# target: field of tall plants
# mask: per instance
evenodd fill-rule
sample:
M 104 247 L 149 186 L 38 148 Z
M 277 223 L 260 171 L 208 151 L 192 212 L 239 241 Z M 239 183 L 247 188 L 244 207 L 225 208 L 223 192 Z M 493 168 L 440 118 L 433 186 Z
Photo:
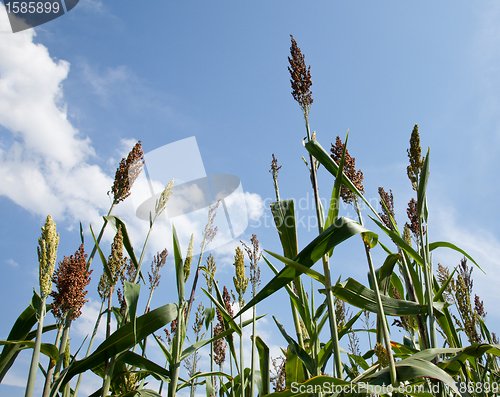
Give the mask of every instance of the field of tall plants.
M 408 202 L 407 219 L 395 219 L 393 191 L 379 187 L 379 213 L 364 195 L 363 173 L 356 169 L 354 156 L 347 150 L 349 134 L 321 144 L 310 127 L 309 116 L 313 101 L 311 72 L 296 41 L 291 37 L 289 64 L 292 95 L 305 119 L 304 162 L 308 167 L 317 220 L 317 232 L 312 240 L 299 246 L 300 226 L 296 219 L 295 201 L 281 196 L 278 179 L 281 166 L 270 148 L 270 183 L 274 183 L 275 201 L 269 205 L 282 249 L 279 253 L 266 250 L 266 242 L 253 235 L 249 243 L 242 242 L 234 253 L 234 285 L 220 286 L 217 276 L 217 257 L 209 253 L 210 243 L 216 235 L 215 219 L 222 206 L 217 201 L 210 205 L 199 256 L 194 256 L 194 238 L 183 252 L 173 224 L 170 237 L 174 252 L 159 251 L 150 263 L 145 263 L 149 239 L 171 196 L 176 181 L 170 181 L 158 196 L 149 217 L 149 229 L 142 246 L 131 240 L 126 225 L 112 210 L 129 197 L 132 186 L 143 170 L 144 156 L 140 140 L 119 164 L 109 194 L 113 201 L 98 230 L 90 226 L 90 242 L 81 224 L 81 244 L 70 257 L 58 254 L 59 234 L 54 220 L 48 214 L 38 242 L 39 284 L 2 345 L 0 357 L 0 383 L 20 354 L 31 353 L 31 365 L 26 370 L 26 397 L 35 395 L 35 379 L 44 378 L 43 396 L 78 396 L 84 374 L 92 372 L 102 384 L 91 396 L 154 396 L 199 395 L 227 397 L 283 396 L 355 396 L 378 395 L 407 396 L 494 396 L 499 394 L 500 370 L 499 365 L 500 345 L 496 335 L 487 327 L 483 302 L 473 291 L 473 271 L 482 272 L 481 265 L 460 248 L 460 242 L 432 241 L 432 209 L 427 206 L 427 189 L 432 161 L 431 149 L 422 150 L 418 126 L 409 126 L 409 146 L 400 150 L 408 159 L 407 176 L 415 196 Z M 256 309 L 258 302 L 271 302 L 277 292 L 287 294 L 291 326 L 281 324 L 269 303 L 269 324 L 282 336 L 281 356 L 272 358 L 267 342 L 256 333 L 256 325 L 261 318 Z M 70 342 L 71 327 L 81 315 L 91 277 L 99 277 L 98 292 L 102 303 L 93 330 L 79 347 Z M 336 247 L 350 239 L 357 239 L 367 261 L 356 265 L 367 269 L 367 280 L 341 279 L 333 266 Z M 464 258 L 451 269 L 433 262 L 433 250 L 455 250 Z M 176 289 L 177 300 L 158 307 L 150 307 L 153 295 L 160 288 Z M 328 205 L 320 198 L 318 172 L 330 175 L 333 187 Z M 162 271 L 171 264 L 175 269 L 175 280 L 160 280 Z M 100 323 L 105 325 L 106 338 L 101 344 L 94 343 Z M 251 329 L 251 350 L 244 350 L 243 329 Z M 113 229 L 114 238 L 110 247 L 102 242 L 105 229 Z M 261 267 L 269 268 L 275 277 L 261 280 Z M 341 215 L 347 205 L 358 215 L 352 219 Z M 378 238 L 387 234 L 392 244 L 384 245 Z M 162 354 L 162 361 L 151 359 L 153 350 Z M 200 360 L 201 352 L 208 352 L 208 360 Z M 362 209 L 371 215 L 362 217 Z M 51 337 L 52 343 L 41 342 Z

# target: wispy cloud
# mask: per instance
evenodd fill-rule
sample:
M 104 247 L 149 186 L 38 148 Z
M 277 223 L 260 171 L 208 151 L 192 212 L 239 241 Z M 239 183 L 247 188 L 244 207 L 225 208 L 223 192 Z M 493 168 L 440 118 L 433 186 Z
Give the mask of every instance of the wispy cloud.
M 12 259 L 8 259 L 4 261 L 9 265 L 14 267 L 18 267 L 19 265 L 18 263 L 11 258 Z
M 473 276 L 474 282 L 473 293 L 476 293 L 485 303 L 486 311 L 490 310 L 494 314 L 493 309 L 496 307 L 498 299 L 498 291 L 490 286 L 500 284 L 500 275 L 498 271 L 500 267 L 500 240 L 491 232 L 483 229 L 479 224 L 472 227 L 459 223 L 459 218 L 452 206 L 447 207 L 433 208 L 433 216 L 435 219 L 433 228 L 437 227 L 437 229 L 433 234 L 443 241 L 451 242 L 466 252 L 476 261 L 486 274 L 474 266 Z M 445 265 L 450 268 L 458 265 L 459 259 L 463 257 L 460 253 L 456 253 L 447 249 L 441 249 L 434 252 L 434 258 L 433 262 Z M 470 261 L 468 265 L 473 265 Z

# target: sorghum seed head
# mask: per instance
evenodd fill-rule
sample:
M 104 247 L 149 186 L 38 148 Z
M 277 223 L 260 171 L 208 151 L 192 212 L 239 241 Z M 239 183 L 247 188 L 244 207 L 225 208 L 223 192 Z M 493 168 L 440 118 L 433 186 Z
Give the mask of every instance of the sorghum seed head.
M 346 150 L 344 162 L 344 174 L 353 184 L 361 193 L 364 193 L 363 180 L 363 174 L 361 170 L 356 171 L 355 166 L 355 158 L 350 156 L 348 150 Z M 344 145 L 341 140 L 339 136 L 337 136 L 335 146 L 332 142 L 331 153 L 331 157 L 338 165 L 340 162 L 342 154 L 344 149 Z M 351 203 L 354 198 L 354 194 L 346 186 L 342 185 L 340 195 L 345 203 Z
M 384 223 L 390 230 L 394 230 L 390 219 L 391 217 L 395 223 L 394 203 L 392 190 L 390 190 L 388 194 L 382 187 L 378 187 L 378 191 L 381 198 L 380 204 L 382 211 L 379 215 Z
M 379 363 L 382 367 L 387 367 L 388 365 L 388 356 L 386 348 L 381 344 L 377 343 L 374 350 L 376 356 L 377 356 Z
M 123 254 L 123 236 L 121 230 L 121 225 L 119 225 L 111 247 L 111 253 L 108 259 L 108 268 L 112 278 L 110 281 L 106 271 L 102 273 L 98 287 L 98 291 L 101 298 L 107 297 L 109 293 L 113 291 L 114 287 L 125 271 L 127 266 L 127 261 Z
M 412 184 L 413 190 L 417 191 L 418 187 L 418 182 L 420 174 L 425 158 L 426 157 L 421 157 L 421 153 L 420 138 L 418 130 L 418 126 L 416 123 L 411 135 L 410 142 L 410 149 L 407 150 L 408 155 L 410 164 L 407 168 L 407 174 Z
M 244 306 L 245 300 L 244 302 L 243 295 L 244 295 L 249 282 L 249 278 L 245 277 L 245 273 L 244 258 L 243 251 L 238 246 L 235 251 L 235 259 L 234 263 L 236 276 L 232 278 L 235 288 L 235 289 L 238 294 L 238 300 L 240 309 Z
M 151 264 L 151 273 L 148 272 L 148 274 L 150 285 L 150 289 L 152 290 L 156 289 L 159 285 L 160 280 L 161 276 L 160 271 L 164 265 L 166 261 L 168 254 L 167 248 L 162 251 L 162 253 L 158 252 L 154 258 Z
M 216 264 L 212 254 L 210 254 L 207 259 L 207 270 L 209 274 L 204 273 L 204 277 L 205 277 L 208 290 L 210 293 L 212 290 L 213 285 L 216 269 Z
M 69 257 L 65 256 L 54 273 L 54 282 L 56 286 L 56 291 L 51 292 L 51 296 L 55 299 L 52 305 L 52 310 L 55 317 L 62 321 L 68 314 L 70 320 L 74 320 L 82 314 L 81 309 L 87 300 L 85 298 L 88 291 L 84 289 L 90 282 L 90 276 L 93 270 L 87 271 L 86 255 L 82 244 L 73 256 Z
M 159 198 L 156 202 L 155 209 L 155 219 L 160 216 L 162 212 L 163 212 L 170 197 L 172 193 L 172 191 L 174 184 L 174 179 L 173 179 L 166 185 L 165 189 L 162 192 Z
M 56 231 L 56 225 L 51 216 L 49 214 L 46 219 L 45 226 L 41 228 L 42 234 L 38 241 L 39 245 L 37 248 L 39 263 L 39 277 L 40 291 L 42 299 L 46 297 L 50 294 L 52 287 L 52 278 L 54 271 L 57 254 L 57 250 L 59 241 L 59 235 Z
M 190 273 L 191 266 L 193 254 L 193 252 L 194 234 L 192 234 L 190 240 L 188 247 L 187 254 L 184 264 L 183 268 L 184 274 L 184 278 L 185 282 L 188 280 Z
M 305 62 L 305 58 L 292 35 L 290 35 L 291 39 L 291 44 L 290 51 L 291 57 L 288 57 L 289 65 L 288 70 L 291 76 L 292 96 L 299 104 L 305 116 L 307 116 L 313 101 L 311 88 L 312 82 L 311 80 L 310 65 L 307 69 Z
M 144 163 L 144 158 L 140 140 L 138 141 L 126 158 L 122 159 L 116 172 L 114 182 L 110 192 L 113 192 L 113 203 L 117 204 L 122 201 L 130 195 L 130 191 L 136 179 L 142 170 L 142 167 Z

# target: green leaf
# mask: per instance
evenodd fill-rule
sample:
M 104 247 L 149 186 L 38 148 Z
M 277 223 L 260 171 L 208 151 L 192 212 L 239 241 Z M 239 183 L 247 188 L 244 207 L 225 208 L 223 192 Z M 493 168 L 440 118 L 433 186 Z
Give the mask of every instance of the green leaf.
M 444 352 L 443 349 L 435 349 L 437 354 L 452 352 L 459 350 L 458 351 L 455 356 L 449 359 L 443 360 L 443 362 L 437 364 L 451 376 L 454 376 L 459 373 L 465 361 L 469 360 L 470 364 L 475 361 L 471 359 L 478 359 L 485 354 L 491 354 L 500 357 L 500 345 L 484 344 L 473 344 L 473 345 L 460 349 L 446 349 Z
M 70 381 L 74 376 L 93 368 L 101 364 L 108 359 L 125 351 L 131 348 L 135 345 L 135 340 L 142 340 L 157 330 L 174 320 L 177 316 L 177 305 L 171 303 L 153 310 L 137 318 L 136 325 L 136 338 L 134 338 L 133 325 L 129 323 L 118 329 L 97 348 L 89 357 L 75 362 L 69 366 L 61 385 L 63 385 Z
M 52 361 L 56 362 L 59 360 L 59 356 L 58 349 L 55 345 L 46 343 L 41 344 L 40 352 L 51 358 Z M 25 341 L 0 341 L 0 345 L 19 345 L 21 350 L 28 348 L 34 348 L 36 342 L 27 340 Z
M 215 317 L 216 312 L 215 308 L 205 308 L 204 316 L 205 320 L 204 321 L 206 329 L 207 331 L 210 324 L 213 320 Z
M 305 368 L 303 363 L 292 350 L 289 345 L 287 349 L 287 355 L 286 353 L 287 359 L 285 364 L 286 382 L 286 388 L 291 387 L 291 384 L 295 382 L 300 383 L 306 380 Z
M 191 382 L 195 379 L 202 377 L 210 377 L 214 376 L 225 377 L 231 380 L 231 376 L 223 372 L 219 371 L 214 371 L 212 372 L 198 372 L 178 386 L 178 391 L 185 387 L 191 386 Z M 197 384 L 199 385 L 204 383 L 206 382 L 201 382 Z
M 452 249 L 462 254 L 470 260 L 485 274 L 486 274 L 484 271 L 477 263 L 472 257 L 463 250 L 451 243 L 447 242 L 435 242 L 429 244 L 429 251 L 432 251 L 437 248 L 441 248 L 443 247 Z
M 119 397 L 160 397 L 162 396 L 153 390 L 149 389 L 142 389 L 140 390 L 127 392 L 127 393 L 119 395 Z
M 346 137 L 340 162 L 338 166 L 338 170 L 342 170 L 342 177 L 340 178 L 336 175 L 334 186 L 332 192 L 329 210 L 327 219 L 325 224 L 325 228 L 333 224 L 338 218 L 340 202 L 340 196 L 342 183 L 342 179 L 347 178 L 343 172 L 344 168 L 346 150 L 349 132 L 348 130 Z M 331 257 L 332 252 L 328 253 Z
M 259 390 L 259 395 L 262 396 L 270 392 L 270 366 L 269 348 L 260 337 L 261 336 L 256 335 L 255 341 L 259 356 L 260 369 L 261 377 L 261 387 Z
M 212 397 L 216 394 L 214 394 L 214 389 L 212 383 L 211 376 L 206 376 L 206 393 L 207 397 Z
M 405 358 L 411 356 L 416 353 L 420 351 L 403 344 L 392 341 L 391 342 L 391 346 L 396 358 Z
M 133 352 L 129 351 L 125 351 L 117 357 L 117 361 L 129 364 L 135 367 L 143 369 L 151 372 L 161 376 L 169 378 L 171 373 L 166 369 L 151 361 Z
M 283 249 L 285 258 L 293 258 L 297 255 L 298 251 L 297 232 L 295 218 L 294 201 L 291 199 L 271 203 L 271 209 Z
M 458 264 L 453 271 L 447 279 L 442 285 L 434 297 L 434 301 L 441 301 L 443 300 L 442 296 L 444 292 L 453 278 L 453 277 L 455 273 L 458 268 Z
M 401 255 L 399 254 L 392 254 L 388 255 L 383 265 L 380 269 L 378 273 L 378 283 L 380 292 L 385 295 L 388 295 L 391 283 L 392 276 L 394 273 L 394 267 L 398 260 L 401 259 Z
M 7 338 L 7 341 L 21 341 L 30 339 L 28 336 L 34 325 L 37 324 L 37 319 L 36 312 L 31 303 L 19 316 L 16 320 Z M 13 364 L 21 349 L 21 345 L 14 345 L 10 344 L 4 346 L 0 355 L 0 382 L 2 381 L 5 375 Z M 33 301 L 34 297 L 39 294 L 34 293 Z M 44 327 L 44 331 L 49 329 Z M 47 311 L 49 306 L 47 306 Z
M 317 141 L 313 139 L 303 145 L 334 177 L 337 177 L 339 167 L 321 145 Z M 361 193 L 349 179 L 342 172 L 342 184 L 344 185 L 355 194 L 361 198 L 369 205 L 369 204 Z
M 98 243 L 94 233 L 91 224 L 90 227 L 91 233 L 100 256 L 103 266 L 103 268 L 109 280 L 114 283 L 114 278 L 110 271 L 107 261 Z
M 379 313 L 374 291 L 364 286 L 352 278 L 348 278 L 346 281 L 337 283 L 332 289 L 335 296 L 354 306 L 375 313 Z M 386 315 L 395 316 L 401 316 L 422 314 L 427 312 L 427 305 L 420 305 L 414 302 L 403 300 L 394 299 L 382 294 L 381 297 L 384 311 Z M 445 306 L 440 302 L 434 302 L 434 310 L 442 315 L 441 309 Z M 320 290 L 322 293 L 324 290 Z
M 312 278 L 324 285 L 325 283 L 325 277 L 318 272 L 308 267 L 304 266 L 297 262 L 282 256 L 266 250 L 264 251 L 270 254 L 270 255 L 283 262 L 285 265 L 297 270 L 302 273 L 304 273 L 308 275 Z
M 176 276 L 177 286 L 179 302 L 183 301 L 185 298 L 185 284 L 184 275 L 183 262 L 182 255 L 179 242 L 177 235 L 176 230 L 172 223 L 173 243 L 174 253 Z
M 325 230 L 303 249 L 293 260 L 309 268 L 333 248 L 354 235 L 361 233 L 365 233 L 366 237 L 371 239 L 371 247 L 375 246 L 377 241 L 377 235 L 352 220 L 341 217 L 335 223 Z M 240 311 L 236 316 L 240 315 L 247 310 L 282 288 L 292 281 L 302 273 L 296 269 L 290 267 L 286 267 L 277 275 L 246 305 Z
M 140 291 L 141 288 L 139 284 L 132 283 L 126 280 L 124 282 L 124 297 L 126 301 L 128 311 L 133 328 L 133 333 L 135 341 L 134 345 L 137 343 L 136 334 L 136 319 L 137 307 Z M 126 315 L 124 320 L 126 322 Z
M 427 211 L 423 211 L 426 206 L 426 191 L 429 175 L 429 158 L 430 148 L 428 148 L 427 154 L 426 154 L 418 185 L 417 206 L 417 212 L 420 219 L 427 221 Z
M 310 373 L 314 373 L 314 364 L 312 359 L 302 347 L 291 337 L 287 334 L 282 324 L 273 316 L 273 318 L 279 330 L 289 345 L 291 350 L 302 362 Z
M 412 357 L 396 362 L 397 381 L 403 382 L 412 380 L 423 377 L 430 377 L 442 381 L 452 389 L 455 393 L 459 394 L 459 393 L 454 380 L 450 375 L 437 366 L 428 361 L 418 358 Z M 370 380 L 369 384 L 378 385 L 390 385 L 391 383 L 389 368 L 386 368 L 373 375 L 371 375 L 365 378 Z
M 160 338 L 153 334 L 153 336 L 160 347 L 166 358 L 169 365 L 173 365 L 172 356 L 169 349 L 160 339 Z
M 388 228 L 377 220 L 370 216 L 369 217 L 396 243 L 401 249 L 402 249 L 408 253 L 416 262 L 423 266 L 423 260 L 421 256 L 405 241 L 399 235 Z
M 292 289 L 290 284 L 286 284 L 285 288 L 288 293 L 292 303 L 297 310 L 300 316 L 303 320 L 305 325 L 308 332 L 311 330 L 311 320 L 309 314 L 309 308 L 307 304 L 304 304 L 304 301 L 297 295 L 295 293 Z M 276 276 L 278 274 L 278 270 L 271 264 L 267 258 L 263 254 L 263 258 L 266 263 L 271 269 Z M 300 279 L 299 277 L 294 280 L 295 284 L 298 280 L 299 284 L 299 288 L 302 288 L 302 284 L 300 283 Z
M 224 319 L 238 335 L 241 335 L 241 330 L 227 311 L 221 295 L 216 282 L 214 285 L 215 289 L 219 299 L 216 299 L 202 287 L 202 290 L 212 301 L 217 307 Z
M 197 350 L 204 346 L 213 342 L 219 339 L 224 338 L 232 334 L 236 330 L 230 328 L 225 330 L 225 331 L 214 337 L 197 342 L 186 348 L 182 353 L 180 360 L 181 361 L 188 357 L 192 354 Z M 242 323 L 243 328 L 247 326 L 253 322 L 253 318 L 247 320 Z M 256 320 L 262 319 L 265 315 L 256 316 Z

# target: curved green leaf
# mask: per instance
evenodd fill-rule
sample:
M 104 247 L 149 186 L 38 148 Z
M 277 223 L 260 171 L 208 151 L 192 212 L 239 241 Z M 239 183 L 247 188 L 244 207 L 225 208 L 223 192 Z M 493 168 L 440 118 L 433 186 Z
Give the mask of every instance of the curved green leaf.
M 352 278 L 348 278 L 346 281 L 337 283 L 332 289 L 335 296 L 354 306 L 374 313 L 378 313 L 378 306 L 376 300 L 374 291 L 364 286 Z M 385 314 L 393 316 L 399 316 L 414 315 L 426 313 L 428 309 L 427 305 L 420 305 L 415 302 L 395 299 L 385 295 L 381 295 L 381 298 Z M 443 302 L 434 302 L 434 309 L 438 314 L 443 315 L 441 311 L 444 306 Z M 324 289 L 319 291 L 324 292 Z
M 127 229 L 123 221 L 117 216 L 114 215 L 104 216 L 103 217 L 106 221 L 110 223 L 110 224 L 116 232 L 118 228 L 118 225 L 121 225 L 121 231 L 123 238 L 123 244 L 130 258 L 136 269 L 140 268 L 139 267 L 138 262 L 134 252 L 133 247 L 129 238 L 128 234 Z
M 282 256 L 266 250 L 264 251 L 282 262 L 286 265 L 304 274 L 308 275 L 312 278 L 324 285 L 325 283 L 325 277 L 318 272 L 297 262 Z
M 118 356 L 116 360 L 117 362 L 121 362 L 126 363 L 138 368 L 143 369 L 164 377 L 170 377 L 170 372 L 166 369 L 151 361 L 135 353 L 130 351 L 126 351 Z
M 423 377 L 430 377 L 442 381 L 452 389 L 455 393 L 460 394 L 453 378 L 443 370 L 431 362 L 419 358 L 409 357 L 409 358 L 396 362 L 397 379 L 401 382 L 408 381 Z M 391 383 L 389 368 L 386 368 L 372 375 L 368 376 L 364 379 L 370 380 L 369 384 L 378 385 L 390 385 Z
M 289 345 L 292 351 L 302 362 L 310 373 L 314 373 L 315 372 L 314 368 L 314 364 L 312 359 L 302 347 L 291 337 L 287 334 L 282 324 L 273 316 L 273 318 L 279 330 Z
M 335 222 L 338 218 L 340 202 L 340 196 L 342 184 L 342 178 L 335 177 L 335 181 L 334 186 L 332 192 L 330 204 L 328 214 L 324 227 L 326 228 Z M 343 172 L 344 168 L 345 157 L 349 132 L 348 130 L 346 137 L 342 153 L 340 162 L 337 169 L 342 170 L 342 177 L 347 178 Z M 332 256 L 332 251 L 330 251 L 328 256 Z
M 40 352 L 44 354 L 50 358 L 55 362 L 59 360 L 59 356 L 58 349 L 55 345 L 47 343 L 42 343 L 41 345 Z M 27 340 L 25 341 L 0 341 L 0 345 L 16 345 L 20 346 L 20 350 L 28 348 L 34 348 L 35 344 L 34 341 Z
M 176 230 L 173 224 L 172 225 L 173 242 L 174 256 L 175 266 L 177 287 L 179 300 L 180 301 L 184 300 L 185 296 L 185 282 L 184 275 L 183 260 L 180 246 Z
M 484 271 L 477 263 L 472 257 L 463 250 L 451 243 L 447 242 L 443 242 L 439 241 L 441 242 L 434 242 L 429 244 L 429 251 L 432 251 L 437 248 L 441 248 L 443 247 L 452 249 L 462 254 L 474 263 L 482 272 L 486 274 Z
M 106 360 L 131 348 L 135 345 L 135 341 L 132 323 L 128 323 L 117 330 L 98 347 L 93 354 L 86 358 L 75 362 L 69 367 L 64 379 L 61 384 L 64 385 L 73 377 L 92 368 L 101 364 Z M 174 320 L 177 316 L 177 305 L 171 303 L 153 310 L 137 318 L 136 325 L 136 332 L 137 340 L 142 340 L 157 330 Z
M 399 235 L 388 228 L 383 224 L 379 221 L 370 216 L 369 217 L 398 245 L 402 249 L 408 253 L 416 262 L 423 266 L 423 260 L 421 256 Z
M 134 339 L 136 335 L 136 320 L 137 306 L 141 287 L 140 284 L 136 284 L 125 280 L 124 283 L 124 297 L 126 301 L 127 307 L 128 312 L 130 316 L 130 320 L 133 326 Z
M 429 147 L 426 155 L 418 183 L 417 206 L 417 213 L 419 217 L 427 221 L 426 200 L 426 190 L 429 177 L 429 157 L 430 149 Z
M 29 340 L 35 337 L 36 332 L 35 330 L 32 337 L 30 337 L 30 331 L 37 322 L 36 312 L 31 303 L 19 316 L 16 320 L 7 338 L 7 341 L 20 341 Z M 0 383 L 14 362 L 21 349 L 21 346 L 16 344 L 6 344 L 3 348 L 0 357 Z M 43 328 L 43 332 L 49 331 L 56 326 L 51 325 Z M 50 306 L 47 304 L 46 311 L 48 311 Z
M 376 245 L 378 236 L 354 221 L 341 216 L 335 223 L 325 230 L 303 249 L 293 260 L 309 268 L 333 248 L 349 238 L 360 233 L 364 233 L 366 238 L 371 239 L 370 246 L 372 247 Z M 252 299 L 240 311 L 236 316 L 240 315 L 247 310 L 282 288 L 303 273 L 298 270 L 290 267 L 286 267 L 277 275 Z

